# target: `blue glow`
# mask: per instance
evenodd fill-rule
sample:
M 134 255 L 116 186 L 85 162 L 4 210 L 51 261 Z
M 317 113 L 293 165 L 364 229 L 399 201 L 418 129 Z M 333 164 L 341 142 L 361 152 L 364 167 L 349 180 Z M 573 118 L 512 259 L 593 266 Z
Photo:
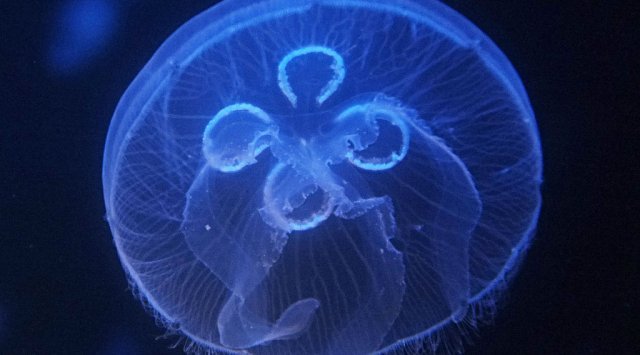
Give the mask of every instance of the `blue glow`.
M 351 163 L 360 168 L 367 170 L 372 170 L 377 171 L 390 169 L 403 160 L 407 153 L 409 148 L 410 136 L 408 125 L 414 118 L 413 113 L 409 112 L 399 104 L 391 100 L 378 98 L 376 101 L 362 105 L 354 105 L 338 115 L 335 120 L 336 123 L 343 123 L 348 120 L 363 114 L 365 116 L 360 122 L 368 127 L 363 129 L 359 127 L 360 131 L 372 131 L 377 132 L 379 128 L 376 120 L 382 120 L 387 121 L 400 130 L 401 136 L 400 146 L 398 151 L 392 151 L 387 155 L 370 157 L 366 158 L 359 155 L 358 151 L 366 150 L 368 146 L 376 141 L 377 137 L 370 141 L 363 143 L 362 138 L 358 135 L 345 135 L 350 143 L 354 145 L 353 149 L 349 149 L 345 155 Z
M 447 348 L 459 350 L 460 329 L 492 316 L 492 306 L 532 238 L 540 207 L 541 155 L 535 120 L 523 86 L 507 59 L 484 34 L 458 14 L 437 1 L 363 0 L 316 0 L 311 7 L 307 0 L 225 1 L 190 21 L 165 42 L 125 93 L 113 117 L 105 150 L 103 181 L 108 218 L 122 264 L 143 297 L 168 325 L 180 324 L 178 330 L 203 349 L 221 352 L 355 354 L 390 351 L 422 341 L 435 348 L 441 338 Z
M 322 105 L 338 88 L 343 81 L 345 76 L 345 69 L 343 60 L 341 56 L 333 50 L 329 48 L 320 46 L 307 46 L 293 51 L 286 55 L 281 61 L 278 66 L 278 83 L 283 93 L 289 100 L 294 107 L 297 105 L 298 96 L 294 92 L 289 81 L 289 77 L 287 73 L 287 65 L 294 59 L 301 56 L 313 54 L 323 54 L 332 58 L 331 69 L 334 73 L 332 77 L 316 96 L 316 101 L 318 105 Z
M 113 37 L 115 30 L 117 13 L 116 6 L 113 0 L 67 0 L 61 7 L 54 21 L 55 26 L 47 56 L 48 63 L 54 72 L 64 75 L 73 74 L 89 66 L 106 48 L 108 43 Z
M 246 166 L 257 162 L 256 158 L 268 145 L 266 140 L 277 134 L 277 130 L 268 114 L 259 108 L 247 103 L 237 103 L 224 108 L 215 115 L 205 128 L 203 136 L 203 154 L 206 158 L 210 167 L 225 172 L 239 171 Z

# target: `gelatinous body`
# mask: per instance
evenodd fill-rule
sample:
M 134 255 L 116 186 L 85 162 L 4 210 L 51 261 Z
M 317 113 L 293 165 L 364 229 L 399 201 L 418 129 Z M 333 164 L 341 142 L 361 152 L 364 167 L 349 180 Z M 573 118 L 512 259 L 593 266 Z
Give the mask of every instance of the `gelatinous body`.
M 359 354 L 391 350 L 445 333 L 449 325 L 465 320 L 472 324 L 492 300 L 530 241 L 540 205 L 541 158 L 534 117 L 521 83 L 508 61 L 482 33 L 456 13 L 434 0 L 419 4 L 403 0 L 365 1 L 226 1 L 190 21 L 162 46 L 124 95 L 115 114 L 105 150 L 104 187 L 108 217 L 122 263 L 139 292 L 165 322 L 207 350 L 264 354 L 296 353 Z

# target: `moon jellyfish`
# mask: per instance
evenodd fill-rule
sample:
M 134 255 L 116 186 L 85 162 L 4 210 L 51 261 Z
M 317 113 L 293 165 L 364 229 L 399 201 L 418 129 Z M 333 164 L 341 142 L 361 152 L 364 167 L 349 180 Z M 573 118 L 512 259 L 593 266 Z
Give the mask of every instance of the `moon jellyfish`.
M 293 0 L 226 0 L 188 22 L 164 43 L 125 92 L 113 117 L 105 149 L 103 177 L 107 216 L 121 262 L 137 292 L 164 324 L 206 352 L 273 354 L 360 354 L 416 348 L 460 350 L 464 330 L 491 316 L 494 304 L 532 238 L 540 205 L 541 155 L 534 115 L 521 81 L 507 59 L 487 37 L 463 17 L 437 1 Z

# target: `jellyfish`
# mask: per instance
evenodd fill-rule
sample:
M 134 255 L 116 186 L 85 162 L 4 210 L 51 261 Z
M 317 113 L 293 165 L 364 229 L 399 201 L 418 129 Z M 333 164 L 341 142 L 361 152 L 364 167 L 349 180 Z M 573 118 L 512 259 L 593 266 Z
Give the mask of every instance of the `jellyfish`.
M 103 182 L 107 216 L 121 263 L 137 293 L 163 324 L 205 352 L 268 354 L 352 354 L 385 353 L 403 349 L 461 350 L 465 330 L 492 316 L 494 305 L 532 240 L 540 206 L 541 152 L 533 111 L 518 75 L 502 52 L 470 22 L 438 1 L 382 0 L 226 0 L 190 20 L 163 44 L 125 92 L 111 122 L 104 153 Z

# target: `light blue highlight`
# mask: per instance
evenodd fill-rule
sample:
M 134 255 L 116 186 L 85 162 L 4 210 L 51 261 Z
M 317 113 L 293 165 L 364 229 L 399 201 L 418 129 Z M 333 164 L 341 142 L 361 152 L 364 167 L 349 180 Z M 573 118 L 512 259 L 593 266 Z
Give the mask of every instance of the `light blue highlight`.
M 237 172 L 246 166 L 257 162 L 256 157 L 268 147 L 268 139 L 277 134 L 277 130 L 267 113 L 259 108 L 247 103 L 239 103 L 227 107 L 218 112 L 208 124 L 205 129 L 202 143 L 204 155 L 210 167 L 225 172 Z M 228 117 L 234 114 L 242 117 Z
M 286 55 L 280 62 L 278 66 L 278 83 L 283 93 L 295 108 L 297 105 L 298 98 L 291 86 L 287 72 L 287 66 L 292 60 L 298 57 L 311 54 L 323 54 L 331 57 L 333 61 L 330 68 L 333 72 L 333 75 L 317 96 L 316 101 L 319 106 L 323 104 L 338 88 L 345 78 L 345 67 L 343 59 L 339 54 L 330 48 L 319 46 L 307 46 L 293 51 Z
M 303 176 L 291 168 L 284 164 L 278 164 L 272 170 L 266 179 L 263 195 L 263 199 L 264 207 L 260 209 L 264 221 L 275 228 L 289 232 L 294 231 L 300 231 L 314 228 L 327 219 L 333 212 L 334 207 L 336 203 L 334 193 L 325 191 L 312 179 Z M 322 193 L 323 195 L 321 204 L 315 210 L 308 212 L 306 217 L 301 219 L 292 218 L 287 216 L 297 208 L 301 208 L 309 196 L 315 193 Z M 293 178 L 287 176 L 285 179 L 286 174 L 291 174 Z M 283 184 L 283 180 L 287 181 Z
M 372 130 L 377 133 L 378 128 L 376 120 L 386 120 L 399 129 L 402 137 L 400 148 L 396 151 L 392 151 L 388 156 L 372 157 L 365 158 L 359 155 L 358 151 L 364 150 L 374 141 L 363 143 L 359 138 L 356 145 L 353 141 L 349 141 L 354 145 L 354 149 L 350 149 L 346 155 L 347 159 L 353 164 L 358 167 L 367 170 L 377 171 L 386 170 L 392 168 L 402 160 L 407 154 L 409 148 L 410 136 L 410 132 L 407 122 L 414 120 L 411 112 L 403 107 L 394 100 L 386 98 L 378 99 L 376 101 L 362 105 L 357 105 L 350 107 L 339 115 L 335 120 L 337 122 L 343 122 L 350 119 L 355 116 L 362 115 L 364 118 L 363 123 L 369 126 L 366 130 Z

